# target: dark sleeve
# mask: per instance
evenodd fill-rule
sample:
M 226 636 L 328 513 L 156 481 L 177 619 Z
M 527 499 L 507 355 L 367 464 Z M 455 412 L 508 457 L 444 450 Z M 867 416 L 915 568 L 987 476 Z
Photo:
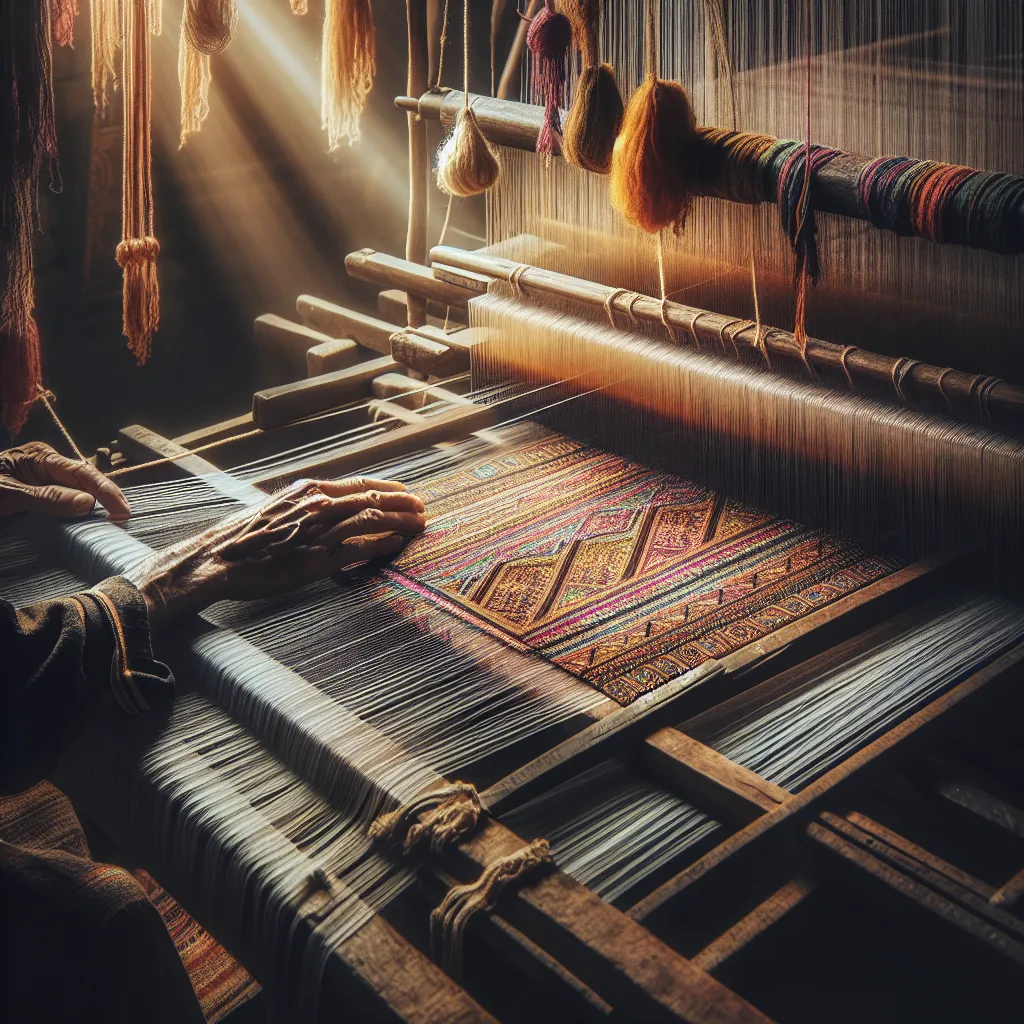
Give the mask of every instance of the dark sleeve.
M 71 738 L 91 701 L 99 694 L 107 691 L 127 714 L 142 714 L 167 701 L 173 694 L 174 683 L 169 668 L 153 659 L 146 606 L 140 592 L 124 578 L 112 577 L 88 591 L 65 598 L 41 602 L 19 610 L 0 600 L 0 648 L 3 652 L 0 692 L 0 792 L 18 792 L 44 777 Z

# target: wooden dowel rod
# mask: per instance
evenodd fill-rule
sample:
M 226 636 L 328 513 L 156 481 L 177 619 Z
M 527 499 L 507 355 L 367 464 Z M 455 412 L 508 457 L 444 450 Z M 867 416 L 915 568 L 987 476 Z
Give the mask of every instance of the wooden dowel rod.
M 514 101 L 471 94 L 470 101 L 484 135 L 494 144 L 531 151 L 535 150 L 538 135 L 544 122 L 543 107 Z M 827 165 L 812 172 L 812 185 L 815 208 L 819 211 L 861 220 L 867 219 L 859 201 L 857 184 L 861 171 L 874 158 L 855 154 L 842 154 Z M 421 118 L 439 120 L 447 127 L 454 123 L 457 112 L 465 104 L 462 92 L 449 91 L 441 93 L 428 93 L 417 99 L 415 93 L 395 100 L 399 108 L 417 113 Z M 1010 253 L 1024 252 L 1024 221 L 1017 217 L 1010 246 Z M 712 186 L 698 186 L 698 194 L 726 198 Z M 722 143 L 702 139 L 702 145 L 720 147 Z
M 517 284 L 526 290 L 566 298 L 597 308 L 610 308 L 626 317 L 626 306 L 635 318 L 657 325 L 665 321 L 678 331 L 680 339 L 693 341 L 695 334 L 701 344 L 735 357 L 738 348 L 753 349 L 756 338 L 756 323 L 669 301 L 663 303 L 654 297 L 625 295 L 613 288 L 549 270 L 526 266 L 495 256 L 438 245 L 431 252 L 431 258 L 446 265 L 492 276 L 496 280 L 508 281 L 515 271 Z M 809 365 L 842 372 L 844 363 L 852 377 L 889 384 L 896 398 L 897 381 L 903 393 L 922 392 L 967 404 L 980 415 L 1001 414 L 1019 418 L 1024 414 L 1024 388 L 1001 380 L 888 356 L 857 348 L 848 348 L 818 339 L 808 339 L 806 352 Z M 800 347 L 792 332 L 763 327 L 763 342 L 770 354 L 800 360 Z
M 408 121 L 410 194 L 405 259 L 420 264 L 425 263 L 427 242 L 428 198 L 430 163 L 427 141 L 426 123 L 418 112 L 410 110 L 407 116 Z M 428 90 L 428 49 L 426 0 L 406 0 L 408 50 L 407 89 L 411 95 L 421 95 Z M 426 323 L 426 303 L 424 299 L 410 292 L 407 299 L 407 321 L 409 326 L 420 326 Z
M 497 88 L 497 96 L 502 99 L 507 99 L 513 83 L 520 70 L 520 65 L 525 44 L 528 26 L 527 19 L 532 18 L 540 6 L 540 0 L 530 0 L 524 19 L 520 22 Z

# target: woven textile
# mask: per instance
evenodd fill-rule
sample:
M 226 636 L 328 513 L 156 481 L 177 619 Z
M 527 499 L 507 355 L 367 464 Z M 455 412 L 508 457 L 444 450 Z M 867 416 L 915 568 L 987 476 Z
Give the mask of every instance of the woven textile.
M 208 1024 L 215 1024 L 260 992 L 260 986 L 240 964 L 145 871 L 137 870 L 134 874 L 159 912 L 177 950 Z
M 537 429 L 527 440 L 464 466 L 456 473 L 415 486 L 426 502 L 431 523 L 425 536 L 410 545 L 388 574 L 396 582 L 520 648 L 532 650 L 624 704 L 710 658 L 723 656 L 895 570 L 899 564 L 798 524 L 773 517 L 694 484 L 585 446 L 561 435 Z

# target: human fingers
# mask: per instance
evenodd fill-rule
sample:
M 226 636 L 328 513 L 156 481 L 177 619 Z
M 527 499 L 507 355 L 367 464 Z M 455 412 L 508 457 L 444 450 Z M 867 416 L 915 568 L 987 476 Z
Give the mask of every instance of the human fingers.
M 401 534 L 408 538 L 422 533 L 426 524 L 425 516 L 422 512 L 384 511 L 374 508 L 367 508 L 333 527 L 323 536 L 322 543 L 327 546 L 353 537 L 391 533 Z
M 393 558 L 403 549 L 407 542 L 406 538 L 393 534 L 371 536 L 357 536 L 344 540 L 336 549 L 332 560 L 338 568 L 372 560 Z
M 34 456 L 31 462 L 31 469 L 37 482 L 58 484 L 92 496 L 106 509 L 112 518 L 124 519 L 130 516 L 131 511 L 125 496 L 118 486 L 90 464 L 71 460 L 50 449 Z
M 347 519 L 358 514 L 367 509 L 374 509 L 384 512 L 400 512 L 423 513 L 425 509 L 423 502 L 418 496 L 405 492 L 391 492 L 371 490 L 332 499 L 322 509 L 322 514 L 336 521 Z
M 91 511 L 95 503 L 95 498 L 90 493 L 54 484 L 36 486 L 20 482 L 10 481 L 2 487 L 2 504 L 5 514 L 29 511 L 60 517 L 79 517 Z
M 335 481 L 317 481 L 313 482 L 323 493 L 333 498 L 370 491 L 395 492 L 402 492 L 407 491 L 405 485 L 397 481 L 392 481 L 373 478 L 356 477 Z

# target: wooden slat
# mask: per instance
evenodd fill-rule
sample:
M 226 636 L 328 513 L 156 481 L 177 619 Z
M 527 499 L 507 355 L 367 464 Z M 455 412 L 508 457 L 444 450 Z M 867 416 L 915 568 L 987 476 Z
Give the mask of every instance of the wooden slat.
M 445 378 L 468 371 L 470 363 L 468 356 L 461 350 L 423 336 L 412 330 L 398 332 L 391 337 L 392 356 L 397 362 L 426 375 L 441 378 Z
M 804 820 L 824 798 L 868 768 L 877 769 L 913 743 L 919 743 L 933 736 L 944 724 L 947 712 L 956 707 L 975 702 L 1019 674 L 1024 665 L 1024 644 L 1015 647 L 933 701 L 826 773 L 774 810 L 767 812 L 661 886 L 630 910 L 630 915 L 641 921 L 663 910 L 685 893 L 693 893 L 710 885 L 726 864 L 736 869 L 772 838 L 777 828 Z
M 660 783 L 694 802 L 715 816 L 734 823 L 746 824 L 762 814 L 780 806 L 792 794 L 676 729 L 665 728 L 650 736 L 639 755 L 642 764 Z
M 426 385 L 422 382 L 401 374 L 395 373 L 383 375 L 375 379 L 372 385 L 372 390 L 375 397 L 392 401 L 414 409 L 436 402 L 444 402 L 461 405 L 474 404 L 468 398 L 440 385 Z
M 979 786 L 969 782 L 955 780 L 942 783 L 936 788 L 939 796 L 949 802 L 974 814 L 1020 839 L 1024 839 L 1024 812 L 1008 802 L 987 792 Z
M 847 868 L 847 877 L 858 883 L 874 883 L 875 887 L 884 887 L 884 891 L 902 899 L 890 904 L 894 910 L 900 909 L 900 903 L 925 911 L 933 922 L 942 922 L 997 951 L 1017 963 L 1024 965 L 1024 945 L 952 899 L 896 868 L 891 863 L 858 844 L 817 822 L 811 822 L 806 829 L 806 834 L 823 850 L 833 855 L 837 862 Z
M 408 293 L 399 289 L 384 289 L 378 293 L 377 308 L 382 320 L 403 325 L 407 318 Z M 436 302 L 428 301 L 426 305 L 427 316 L 426 324 L 442 328 L 446 320 L 451 324 L 463 322 L 465 315 L 465 309 L 448 307 Z
M 730 958 L 767 932 L 770 928 L 803 902 L 816 886 L 809 877 L 799 877 L 787 883 L 720 936 L 710 943 L 693 958 L 693 963 L 710 972 L 714 971 Z
M 398 258 L 367 248 L 349 254 L 345 260 L 346 270 L 351 277 L 383 287 L 397 287 L 409 293 L 450 306 L 463 308 L 474 293 L 470 289 L 435 278 L 430 268 L 421 264 Z
M 851 811 L 845 815 L 847 821 L 865 833 L 875 837 L 893 848 L 914 859 L 927 868 L 945 875 L 953 882 L 984 900 L 989 900 L 995 893 L 994 887 L 947 862 L 895 832 L 859 812 Z
M 268 349 L 276 355 L 285 359 L 295 367 L 305 369 L 307 362 L 307 352 L 311 347 L 335 340 L 322 332 L 273 314 L 264 314 L 255 319 L 253 328 L 255 340 L 260 347 Z
M 347 368 L 357 364 L 366 358 L 368 352 L 351 339 L 328 339 L 309 348 L 304 356 L 307 376 L 312 377 Z
M 308 295 L 300 295 L 295 305 L 302 323 L 332 338 L 351 338 L 361 345 L 383 355 L 390 355 L 390 336 L 402 326 L 389 323 L 374 317 L 351 310 L 331 302 Z
M 382 418 L 394 420 L 403 424 L 421 426 L 429 421 L 424 415 L 401 405 L 384 400 L 374 400 L 369 403 L 368 412 L 375 422 L 379 422 Z
M 370 394 L 372 381 L 378 375 L 399 370 L 399 365 L 389 356 L 369 360 L 343 370 L 257 392 L 253 395 L 252 418 L 257 427 L 267 430 L 338 407 L 348 401 Z

